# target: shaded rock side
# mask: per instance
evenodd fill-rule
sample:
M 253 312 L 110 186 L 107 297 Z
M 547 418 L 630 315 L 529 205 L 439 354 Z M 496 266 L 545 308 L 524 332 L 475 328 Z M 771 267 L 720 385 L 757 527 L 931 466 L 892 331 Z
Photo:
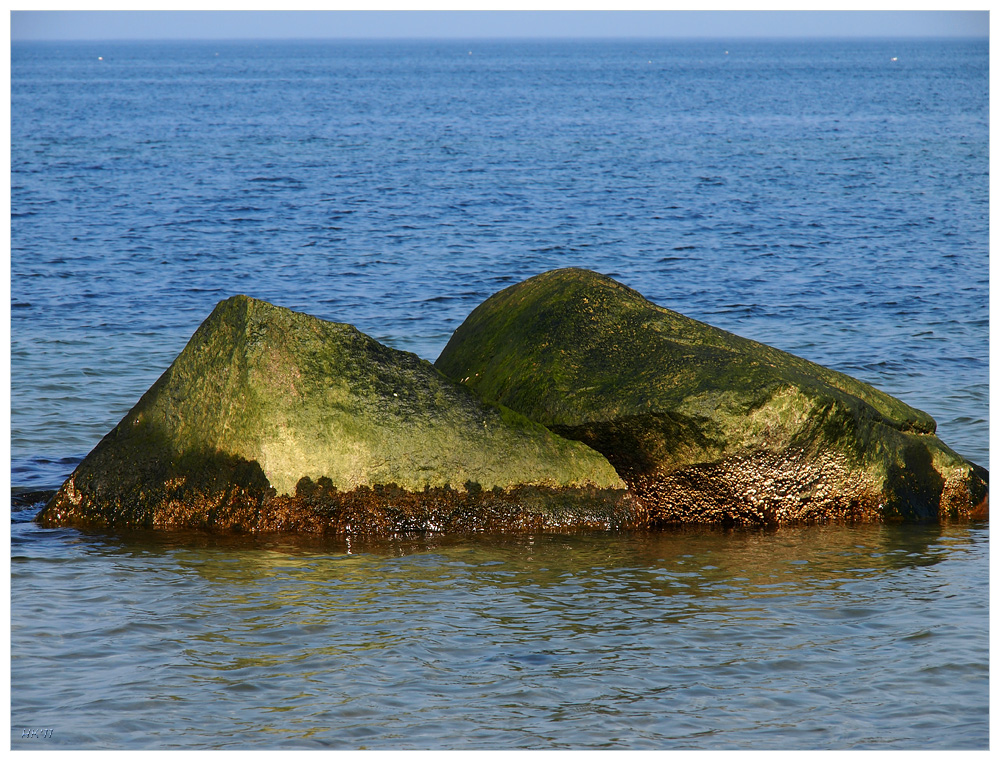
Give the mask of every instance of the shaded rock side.
M 499 292 L 478 307 L 456 331 L 435 364 L 445 374 L 472 389 L 483 399 L 513 408 L 564 436 L 587 443 L 607 457 L 642 503 L 651 525 L 680 522 L 765 523 L 811 522 L 832 519 L 870 520 L 974 515 L 987 504 L 987 472 L 948 449 L 934 434 L 937 425 L 930 416 L 860 381 L 773 348 L 720 330 L 656 305 L 615 280 L 583 269 L 550 271 Z
M 85 459 L 38 516 L 43 525 L 73 524 L 106 527 L 206 527 L 244 531 L 302 531 L 377 534 L 401 531 L 536 528 L 561 525 L 606 526 L 633 523 L 632 500 L 615 471 L 601 455 L 586 446 L 561 438 L 512 410 L 486 404 L 415 355 L 388 348 L 349 325 L 329 322 L 239 295 L 219 303 L 174 362 L 124 418 Z

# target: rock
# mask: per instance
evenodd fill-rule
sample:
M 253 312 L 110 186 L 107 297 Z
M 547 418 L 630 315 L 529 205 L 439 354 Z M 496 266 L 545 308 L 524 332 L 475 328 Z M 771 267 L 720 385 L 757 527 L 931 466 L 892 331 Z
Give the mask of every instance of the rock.
M 935 436 L 933 418 L 864 383 L 776 349 L 737 336 L 652 304 L 637 292 L 605 276 L 578 268 L 547 272 L 499 292 L 475 309 L 450 340 L 435 365 L 488 401 L 503 404 L 543 424 L 560 435 L 582 441 L 606 455 L 641 503 L 650 525 L 693 522 L 750 524 L 968 516 L 987 503 L 987 471 L 962 459 Z
M 550 527 L 632 525 L 634 505 L 618 475 L 602 456 L 578 442 L 563 439 L 514 411 L 486 404 L 415 355 L 388 348 L 348 325 L 328 322 L 239 295 L 219 303 L 166 372 L 84 460 L 38 516 L 41 524 L 107 527 L 197 527 L 238 531 L 311 531 L 377 535 L 403 531 L 463 531 Z

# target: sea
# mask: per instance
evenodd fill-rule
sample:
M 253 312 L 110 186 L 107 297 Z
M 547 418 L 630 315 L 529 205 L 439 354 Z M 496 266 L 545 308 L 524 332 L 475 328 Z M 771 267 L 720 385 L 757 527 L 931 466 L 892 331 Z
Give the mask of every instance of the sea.
M 10 422 L 10 716 L 12 749 L 341 749 L 951 750 L 989 748 L 989 534 L 987 522 L 476 535 L 404 535 L 375 540 L 43 529 L 33 522 L 45 499 L 163 372 L 218 301 L 239 293 L 359 328 L 382 342 L 433 361 L 470 311 L 494 292 L 549 269 L 573 266 L 608 274 L 664 307 L 855 376 L 936 417 L 940 438 L 963 456 L 989 467 L 989 48 L 987 40 L 632 40 L 13 42 L 11 47 Z

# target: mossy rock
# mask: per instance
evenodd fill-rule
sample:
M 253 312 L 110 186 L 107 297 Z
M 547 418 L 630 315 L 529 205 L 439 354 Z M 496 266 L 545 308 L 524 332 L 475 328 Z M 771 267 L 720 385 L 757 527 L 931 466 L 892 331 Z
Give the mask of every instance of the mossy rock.
M 39 521 L 46 526 L 71 524 L 104 527 L 199 527 L 243 531 L 303 531 L 372 534 L 425 530 L 462 531 L 552 527 L 634 525 L 633 503 L 619 477 L 604 457 L 583 444 L 560 437 L 516 412 L 483 402 L 416 355 L 388 348 L 349 325 L 329 322 L 239 295 L 219 303 L 166 372 L 85 459 L 40 514 Z
M 655 305 L 635 291 L 607 277 L 578 268 L 546 272 L 496 294 L 474 310 L 454 334 L 435 365 L 448 376 L 474 390 L 482 399 L 513 408 L 564 436 L 585 442 L 606 456 L 639 499 L 652 525 L 677 522 L 766 523 L 812 522 L 836 518 L 859 520 L 974 515 L 986 505 L 988 473 L 950 450 L 936 436 L 932 417 L 858 380 L 765 345 L 732 334 Z

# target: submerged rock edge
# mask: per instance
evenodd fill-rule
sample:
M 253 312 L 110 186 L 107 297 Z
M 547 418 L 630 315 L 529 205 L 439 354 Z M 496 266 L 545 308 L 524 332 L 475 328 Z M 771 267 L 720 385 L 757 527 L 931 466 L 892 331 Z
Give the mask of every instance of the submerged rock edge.
M 76 489 L 75 479 L 71 476 L 35 520 L 44 527 L 73 526 L 96 529 L 139 528 L 168 530 L 189 529 L 251 534 L 291 532 L 323 535 L 380 536 L 415 533 L 487 533 L 573 529 L 621 529 L 641 527 L 633 497 L 622 488 L 520 486 L 482 490 L 478 484 L 466 483 L 463 489 L 430 486 L 421 492 L 410 492 L 392 484 L 338 491 L 328 479 L 301 479 L 294 495 L 279 495 L 262 480 L 255 484 L 239 484 L 224 492 L 188 487 L 183 478 L 176 479 L 151 502 L 140 508 L 130 499 L 97 500 Z M 254 463 L 245 463 L 252 471 Z

